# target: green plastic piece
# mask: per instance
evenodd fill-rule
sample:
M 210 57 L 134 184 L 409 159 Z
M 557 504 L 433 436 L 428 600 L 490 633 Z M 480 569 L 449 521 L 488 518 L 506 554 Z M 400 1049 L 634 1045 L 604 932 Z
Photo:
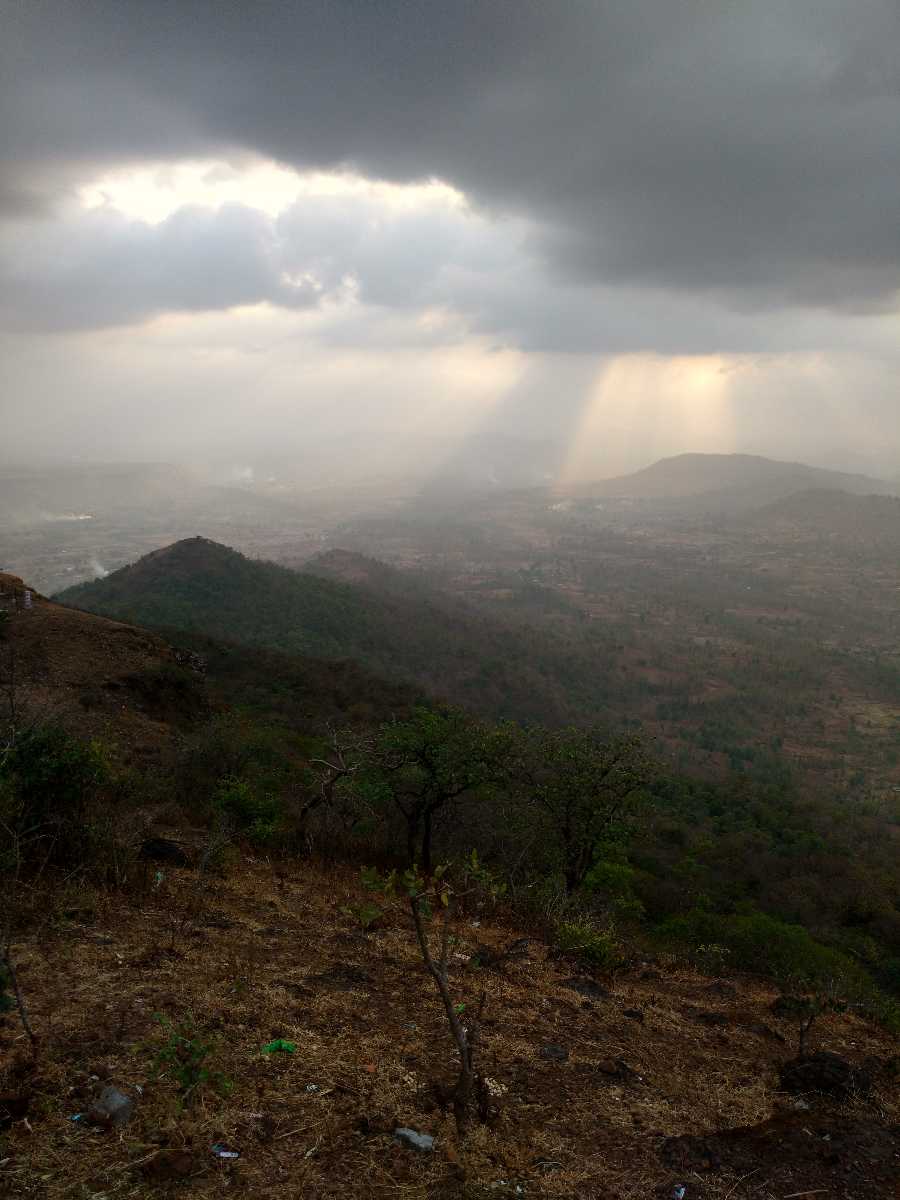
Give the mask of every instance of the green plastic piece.
M 263 1053 L 270 1053 L 277 1052 L 292 1053 L 296 1052 L 296 1044 L 290 1041 L 280 1038 L 270 1042 L 263 1047 Z

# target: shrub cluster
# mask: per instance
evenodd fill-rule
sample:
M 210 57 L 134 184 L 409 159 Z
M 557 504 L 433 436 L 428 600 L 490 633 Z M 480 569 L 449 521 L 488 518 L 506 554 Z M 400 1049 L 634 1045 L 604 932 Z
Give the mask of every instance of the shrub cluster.
M 50 722 L 19 731 L 0 754 L 0 876 L 40 862 L 121 884 L 134 851 L 134 828 L 121 834 L 117 815 L 165 795 L 189 814 L 274 856 L 313 851 L 382 867 L 417 866 L 427 878 L 438 853 L 465 883 L 459 903 L 479 913 L 487 895 L 518 911 L 518 919 L 549 931 L 559 950 L 599 969 L 612 969 L 622 961 L 625 939 L 652 942 L 689 956 L 705 969 L 741 970 L 814 984 L 838 979 L 860 996 L 876 984 L 888 993 L 900 993 L 900 927 L 889 910 L 890 878 L 886 875 L 877 888 L 859 886 L 843 904 L 824 896 L 825 868 L 844 869 L 831 858 L 815 866 L 822 845 L 813 811 L 799 811 L 789 795 L 777 789 L 710 788 L 662 773 L 636 737 L 581 730 L 551 731 L 477 721 L 454 709 L 419 707 L 373 731 L 301 732 L 239 713 L 218 715 L 188 734 L 164 776 L 121 772 L 100 743 L 80 741 Z M 829 920 L 798 919 L 814 901 Z M 366 928 L 379 914 L 362 910 L 356 918 Z M 791 871 L 797 862 L 807 874 L 796 879 Z

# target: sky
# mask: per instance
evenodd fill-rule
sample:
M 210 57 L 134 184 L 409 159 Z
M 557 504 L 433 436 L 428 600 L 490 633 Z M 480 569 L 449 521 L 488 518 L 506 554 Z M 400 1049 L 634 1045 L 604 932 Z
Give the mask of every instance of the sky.
M 0 414 L 5 458 L 142 459 L 209 456 L 237 462 L 323 445 L 429 444 L 449 459 L 481 436 L 547 439 L 561 446 L 565 474 L 583 479 L 635 468 L 667 453 L 744 451 L 900 476 L 900 7 L 895 0 L 272 0 L 0 0 Z

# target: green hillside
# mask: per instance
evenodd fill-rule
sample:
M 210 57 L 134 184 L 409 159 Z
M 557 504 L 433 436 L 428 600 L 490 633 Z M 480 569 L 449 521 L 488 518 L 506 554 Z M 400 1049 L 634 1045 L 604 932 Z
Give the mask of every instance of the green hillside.
M 303 573 L 249 559 L 227 547 L 195 537 L 153 553 L 105 578 L 68 589 L 57 598 L 72 606 L 152 628 L 190 632 L 289 654 L 328 659 L 354 659 L 385 677 L 410 683 L 482 713 L 550 723 L 608 719 L 606 670 L 602 655 L 585 653 L 584 646 L 541 631 L 516 628 L 485 617 L 393 569 L 355 555 L 330 555 Z

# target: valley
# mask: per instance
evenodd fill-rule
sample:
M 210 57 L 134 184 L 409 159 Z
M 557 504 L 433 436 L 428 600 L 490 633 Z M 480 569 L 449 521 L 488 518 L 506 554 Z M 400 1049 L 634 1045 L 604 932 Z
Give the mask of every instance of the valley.
M 132 561 L 196 524 L 243 554 L 300 571 L 306 591 L 344 584 L 345 617 L 339 628 L 322 594 L 318 619 L 306 612 L 304 634 L 288 632 L 288 614 L 262 617 L 288 576 L 246 578 L 239 637 L 274 649 L 362 659 L 372 668 L 495 717 L 642 727 L 673 766 L 714 778 L 733 771 L 776 780 L 789 774 L 805 785 L 869 803 L 889 803 L 900 778 L 900 503 L 880 481 L 763 460 L 686 456 L 622 480 L 568 493 L 541 488 L 404 498 L 401 486 L 358 513 L 353 495 L 331 509 L 323 496 L 282 498 L 278 509 L 241 521 L 252 498 L 232 488 L 185 500 L 185 510 L 164 525 L 147 515 L 127 531 L 86 521 L 60 531 L 20 532 L 15 559 L 65 579 L 64 557 L 103 558 L 104 567 Z M 126 592 L 118 601 L 103 583 L 67 594 L 74 602 L 172 629 L 201 628 L 205 620 L 219 636 L 228 636 L 227 624 L 212 616 L 153 610 L 158 579 L 146 578 L 141 601 Z M 42 538 L 43 554 L 29 559 L 24 538 Z M 376 642 L 362 632 L 380 612 Z M 249 606 L 260 610 L 252 630 Z
M 466 506 L 449 517 L 360 522 L 341 529 L 342 544 L 425 576 L 433 586 L 468 601 L 486 615 L 525 629 L 548 629 L 576 643 L 606 677 L 615 680 L 621 711 L 639 719 L 680 762 L 717 767 L 782 762 L 829 788 L 894 786 L 900 778 L 900 558 L 889 551 L 900 535 L 900 505 L 887 497 L 877 511 L 875 533 L 840 526 L 830 492 L 823 528 L 821 495 L 810 492 L 818 524 L 763 507 L 734 517 L 676 515 L 659 503 L 553 501 L 529 493 Z

